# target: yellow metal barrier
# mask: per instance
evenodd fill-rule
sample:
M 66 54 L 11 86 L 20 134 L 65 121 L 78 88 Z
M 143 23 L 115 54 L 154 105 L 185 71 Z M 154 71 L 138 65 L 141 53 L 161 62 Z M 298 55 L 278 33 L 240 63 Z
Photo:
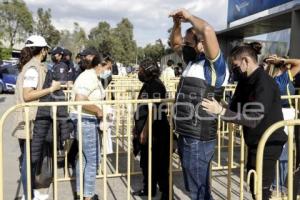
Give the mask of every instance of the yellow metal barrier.
M 260 140 L 258 147 L 257 153 L 256 166 L 260 166 L 256 168 L 256 175 L 257 179 L 255 183 L 256 187 L 256 198 L 257 200 L 261 200 L 262 198 L 262 193 L 263 165 L 263 161 L 264 151 L 265 145 L 269 137 L 277 130 L 282 127 L 287 126 L 288 126 L 288 179 L 288 191 L 287 198 L 290 200 L 294 199 L 293 198 L 293 172 L 294 160 L 293 156 L 294 144 L 294 133 L 293 129 L 296 125 L 300 126 L 300 121 L 299 119 L 297 120 L 291 120 L 283 121 L 276 123 L 267 129 Z
M 114 96 L 116 101 L 94 102 L 69 102 L 47 103 L 26 104 L 18 105 L 8 110 L 2 117 L 0 123 L 0 169 L 0 199 L 4 199 L 3 196 L 3 143 L 2 139 L 4 122 L 8 115 L 16 109 L 21 108 L 25 109 L 26 118 L 28 121 L 29 108 L 35 106 L 47 106 L 52 107 L 53 113 L 56 113 L 57 107 L 63 105 L 67 106 L 76 105 L 79 112 L 78 119 L 81 119 L 82 105 L 98 104 L 103 106 L 104 110 L 104 114 L 107 113 L 108 106 L 115 106 L 117 114 L 116 132 L 114 136 L 116 144 L 116 168 L 112 175 L 107 173 L 107 165 L 106 142 L 103 143 L 103 154 L 102 171 L 100 168 L 98 178 L 103 178 L 104 183 L 103 186 L 104 193 L 103 194 L 104 199 L 107 199 L 107 178 L 114 177 L 126 176 L 128 181 L 127 195 L 127 199 L 130 199 L 130 192 L 131 176 L 140 173 L 135 171 L 132 164 L 133 160 L 131 154 L 131 131 L 133 111 L 137 103 L 147 103 L 149 107 L 149 117 L 152 110 L 152 104 L 160 102 L 169 104 L 169 109 L 168 113 L 171 120 L 173 116 L 172 109 L 173 99 L 163 100 L 136 100 L 140 85 L 135 79 L 120 80 L 123 84 L 116 82 L 106 90 L 108 96 Z M 219 121 L 218 124 L 218 135 L 217 158 L 217 163 L 211 168 L 214 170 L 228 170 L 227 179 L 228 186 L 227 191 L 227 199 L 231 199 L 232 187 L 231 179 L 232 169 L 240 167 L 240 199 L 244 199 L 244 181 L 245 145 L 241 128 Z M 71 180 L 68 173 L 68 167 L 67 158 L 65 158 L 65 174 L 64 178 L 59 178 L 57 174 L 57 145 L 55 141 L 53 149 L 54 157 L 54 185 L 53 189 L 54 199 L 58 199 L 57 186 L 58 182 Z M 119 173 L 119 154 L 127 153 L 127 173 Z M 180 165 L 179 157 L 174 155 L 174 161 L 170 155 L 170 172 L 181 170 Z M 231 96 L 235 89 L 234 85 L 225 88 L 224 97 L 224 101 L 226 96 Z M 227 163 L 221 163 L 221 158 L 222 148 L 227 148 Z M 239 153 L 234 149 L 240 146 L 240 159 L 238 163 L 234 163 L 234 154 Z M 83 196 L 83 186 L 82 165 L 80 171 L 80 195 Z M 292 97 L 282 97 L 294 99 L 296 110 L 298 110 L 299 100 L 300 96 L 294 96 Z M 29 149 L 30 140 L 26 139 L 27 158 L 31 158 Z M 78 120 L 79 139 L 82 138 L 82 128 L 80 120 Z M 173 132 L 171 128 L 170 137 L 171 144 L 170 147 L 170 153 L 172 153 Z M 27 160 L 27 173 L 30 174 L 30 160 Z M 119 151 L 119 145 L 121 141 L 123 149 L 128 149 L 124 152 Z M 26 129 L 29 139 L 29 123 L 26 123 Z M 79 152 L 82 152 L 82 143 L 80 139 L 79 144 Z M 176 88 L 168 91 L 175 96 Z M 54 127 L 54 141 L 57 136 L 56 129 Z M 79 154 L 79 162 L 82 163 L 82 154 Z M 149 170 L 149 182 L 151 182 L 151 170 Z M 151 186 L 149 189 L 149 199 L 151 199 Z M 28 195 L 30 198 L 32 190 L 28 189 Z M 104 118 L 104 127 L 107 127 L 107 122 Z M 107 131 L 104 131 L 103 138 L 106 138 Z M 149 154 L 149 166 L 151 166 L 151 157 Z M 173 163 L 177 166 L 176 170 L 173 169 Z M 30 180 L 27 180 L 29 189 L 30 187 Z M 152 145 L 149 141 L 149 151 Z M 70 87 L 66 92 L 70 94 Z M 149 126 L 149 132 L 151 133 L 151 126 Z M 172 191 L 172 183 L 169 190 Z M 56 118 L 54 114 L 54 121 L 56 122 Z M 56 128 L 56 123 L 52 125 Z M 173 177 L 170 176 L 171 183 Z M 66 97 L 69 101 L 70 96 Z M 172 126 L 172 119 L 170 123 Z M 120 129 L 122 130 L 120 134 Z

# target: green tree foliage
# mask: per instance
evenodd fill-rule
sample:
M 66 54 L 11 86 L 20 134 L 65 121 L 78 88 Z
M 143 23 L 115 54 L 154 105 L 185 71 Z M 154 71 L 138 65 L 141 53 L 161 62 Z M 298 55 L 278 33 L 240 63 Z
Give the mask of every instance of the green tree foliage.
M 3 37 L 5 41 L 6 39 L 9 43 L 10 48 L 13 48 L 14 44 L 18 42 L 23 41 L 28 34 L 28 33 L 32 32 L 33 28 L 33 20 L 31 12 L 29 10 L 23 0 L 12 0 L 5 3 L 1 3 L 0 6 L 0 29 L 2 29 L 4 34 Z
M 137 46 L 135 41 L 133 38 L 133 25 L 127 18 L 123 18 L 117 25 L 115 28 L 111 28 L 110 24 L 106 22 L 99 22 L 98 26 L 92 29 L 90 33 L 88 39 L 89 37 L 88 45 L 97 47 L 99 51 L 104 52 L 110 52 L 118 62 L 128 65 L 132 64 L 136 62 L 137 52 Z
M 51 9 L 44 10 L 43 8 L 39 8 L 37 11 L 37 20 L 35 28 L 35 32 L 39 35 L 43 36 L 46 40 L 48 44 L 52 47 L 58 44 L 58 43 L 60 39 L 60 32 L 52 25 L 51 18 Z
M 64 30 L 60 32 L 61 38 L 58 45 L 68 49 L 74 53 L 78 53 L 85 48 L 85 47 L 87 43 L 87 39 L 86 34 L 83 28 L 76 22 L 74 22 L 74 25 L 73 32 L 67 31 L 69 30 Z
M 157 42 L 156 44 L 148 44 L 144 49 L 144 53 L 145 57 L 150 58 L 158 62 L 160 61 L 161 57 L 165 55 L 165 51 L 164 47 L 161 42 Z

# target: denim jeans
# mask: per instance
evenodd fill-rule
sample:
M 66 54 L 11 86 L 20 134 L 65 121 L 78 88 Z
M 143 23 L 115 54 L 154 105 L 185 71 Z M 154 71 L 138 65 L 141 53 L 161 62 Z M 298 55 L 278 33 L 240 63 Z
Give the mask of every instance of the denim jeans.
M 210 164 L 214 154 L 215 148 L 216 140 L 207 141 L 203 141 L 189 137 L 179 136 L 178 142 L 178 146 L 179 154 L 181 160 L 184 178 L 186 190 L 190 192 L 190 196 L 192 200 L 209 200 L 213 199 L 211 194 L 211 190 L 209 177 L 210 173 Z
M 96 118 L 92 117 L 88 117 L 82 116 L 82 130 L 83 164 L 82 170 L 83 176 L 83 191 L 84 197 L 92 197 L 95 193 L 95 189 L 96 177 L 98 166 L 100 162 L 100 154 L 99 131 L 99 122 Z M 76 192 L 79 193 L 80 189 L 80 184 L 79 161 L 79 156 L 76 165 Z M 77 128 L 77 115 L 71 115 L 76 128 Z M 76 131 L 76 137 L 78 141 L 78 131 Z
M 288 143 L 286 143 L 283 147 L 282 152 L 279 158 L 279 191 L 282 192 L 287 192 L 286 181 L 288 170 Z M 272 187 L 274 189 L 276 189 L 277 183 L 276 176 L 273 182 Z

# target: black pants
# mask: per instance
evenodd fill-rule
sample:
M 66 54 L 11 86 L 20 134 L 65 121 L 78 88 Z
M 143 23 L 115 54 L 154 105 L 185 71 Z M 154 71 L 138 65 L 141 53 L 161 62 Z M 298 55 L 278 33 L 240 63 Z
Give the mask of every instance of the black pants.
M 263 165 L 263 180 L 262 185 L 263 189 L 262 193 L 263 197 L 262 199 L 264 200 L 268 200 L 271 196 L 271 194 L 270 187 L 275 177 L 275 174 L 276 162 L 279 158 L 281 154 L 282 150 L 282 145 L 266 145 L 265 148 L 264 152 Z M 248 172 L 252 169 L 256 170 L 256 163 L 257 147 L 248 147 L 248 155 L 247 170 Z M 253 198 L 254 199 L 255 199 L 254 190 L 254 183 L 253 176 L 250 181 L 250 188 Z
M 153 138 L 152 151 L 152 194 L 156 193 L 156 187 L 158 183 L 160 190 L 160 191 L 166 195 L 166 197 L 168 197 L 169 185 L 169 151 L 170 141 L 167 134 L 166 136 Z M 141 145 L 141 155 L 140 166 L 142 169 L 144 179 L 143 180 L 144 186 L 143 186 L 145 191 L 148 191 L 148 143 L 144 145 Z
M 296 126 L 295 128 L 295 132 L 296 150 L 296 169 L 294 175 L 294 185 L 293 189 L 294 193 L 293 196 L 293 200 L 295 200 L 297 199 L 297 195 L 300 195 L 300 126 Z

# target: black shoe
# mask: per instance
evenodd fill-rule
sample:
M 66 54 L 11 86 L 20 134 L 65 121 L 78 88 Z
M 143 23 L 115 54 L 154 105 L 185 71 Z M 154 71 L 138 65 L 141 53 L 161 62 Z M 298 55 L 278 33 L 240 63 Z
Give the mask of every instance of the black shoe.
M 166 193 L 162 193 L 161 196 L 160 200 L 169 200 L 169 195 Z M 174 200 L 174 197 L 172 197 L 172 200 Z
M 143 189 L 139 190 L 131 193 L 133 194 L 131 195 L 137 196 L 141 196 L 139 197 L 144 196 L 148 196 L 148 191 Z M 156 196 L 156 191 L 152 191 L 152 197 Z
M 92 200 L 99 200 L 98 195 L 95 194 L 91 199 Z M 78 194 L 75 199 L 76 200 L 80 200 L 80 196 Z
M 99 200 L 98 195 L 95 194 L 91 199 L 92 200 Z

